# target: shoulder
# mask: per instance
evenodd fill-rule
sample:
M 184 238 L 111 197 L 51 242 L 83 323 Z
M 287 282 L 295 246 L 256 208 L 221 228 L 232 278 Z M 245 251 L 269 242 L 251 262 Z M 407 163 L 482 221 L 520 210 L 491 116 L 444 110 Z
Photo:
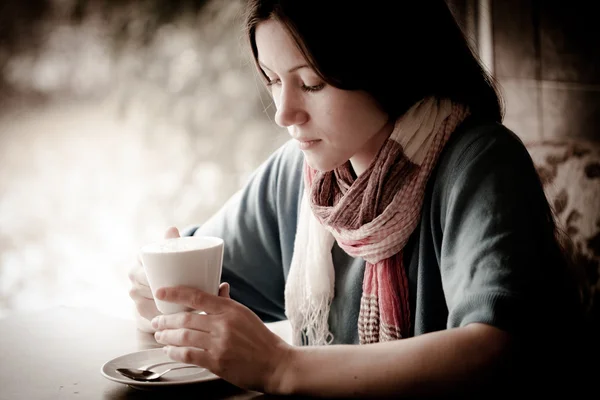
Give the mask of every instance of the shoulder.
M 296 169 L 302 170 L 303 160 L 304 162 L 304 156 L 302 152 L 294 141 L 295 140 L 288 140 L 280 147 L 276 153 L 280 160 L 282 167 L 289 169 L 293 171 L 298 170 Z
M 468 121 L 455 131 L 440 155 L 436 168 L 432 174 L 429 184 L 432 206 L 444 215 L 449 211 L 449 207 L 458 205 L 463 209 L 477 209 L 483 212 L 493 205 L 503 209 L 513 204 L 518 204 L 528 198 L 539 205 L 545 201 L 540 179 L 529 152 L 520 138 L 503 124 L 477 121 Z
M 268 159 L 253 173 L 248 183 L 248 189 L 253 193 L 250 197 L 254 198 L 257 202 L 266 202 L 278 212 L 290 213 L 295 210 L 303 187 L 303 169 L 304 155 L 294 141 L 290 140 L 284 143 L 272 153 Z
M 298 181 L 301 177 L 304 156 L 292 139 L 284 143 L 271 154 L 253 173 L 249 182 L 262 185 L 267 184 L 273 188 L 276 188 L 290 180 Z
M 445 165 L 459 171 L 467 167 L 469 163 L 480 159 L 484 156 L 488 162 L 498 161 L 498 158 L 507 161 L 530 160 L 529 154 L 522 140 L 511 130 L 502 124 L 493 122 L 467 121 L 459 127 L 451 137 L 440 157 L 439 161 L 439 165 Z
M 435 173 L 432 177 L 436 185 L 447 185 L 476 177 L 483 179 L 485 174 L 523 174 L 528 179 L 537 179 L 537 174 L 529 152 L 521 139 L 511 130 L 501 123 L 474 121 L 467 121 L 454 132 L 440 155 Z
M 284 193 L 290 194 L 299 192 L 303 182 L 303 171 L 304 155 L 297 145 L 292 139 L 285 143 L 276 151 L 272 157 L 274 166 L 277 170 L 275 175 L 277 182 L 277 195 Z

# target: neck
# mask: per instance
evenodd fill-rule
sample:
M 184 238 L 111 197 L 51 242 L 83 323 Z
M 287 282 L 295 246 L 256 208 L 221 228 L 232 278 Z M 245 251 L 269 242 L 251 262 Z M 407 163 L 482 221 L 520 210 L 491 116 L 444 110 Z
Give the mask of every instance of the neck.
M 361 175 L 371 164 L 381 148 L 393 131 L 395 122 L 392 118 L 386 122 L 386 123 L 365 145 L 360 152 L 354 155 L 350 160 L 351 165 L 354 172 L 357 177 Z

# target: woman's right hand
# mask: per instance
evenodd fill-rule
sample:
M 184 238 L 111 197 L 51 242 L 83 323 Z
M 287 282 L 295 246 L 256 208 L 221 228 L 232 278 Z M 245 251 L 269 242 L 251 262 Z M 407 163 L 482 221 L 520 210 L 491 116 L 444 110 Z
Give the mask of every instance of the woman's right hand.
M 149 321 L 162 313 L 156 308 L 155 301 L 146 276 L 139 253 L 137 259 L 137 264 L 130 270 L 128 275 L 131 282 L 131 287 L 129 293 L 129 295 L 135 304 L 138 316 L 146 321 L 141 321 L 146 328 L 151 326 Z M 170 227 L 165 234 L 165 238 L 171 238 L 180 236 L 178 229 L 175 227 Z

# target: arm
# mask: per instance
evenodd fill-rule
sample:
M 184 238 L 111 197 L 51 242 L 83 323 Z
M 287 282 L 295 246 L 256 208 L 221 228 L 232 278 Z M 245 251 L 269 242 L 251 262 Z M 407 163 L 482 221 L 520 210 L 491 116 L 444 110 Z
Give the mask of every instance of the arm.
M 477 383 L 485 383 L 493 371 L 501 367 L 501 361 L 510 344 L 509 334 L 488 325 L 474 323 L 463 327 L 431 333 L 403 340 L 365 345 L 338 345 L 319 348 L 313 347 L 300 347 L 292 349 L 277 392 L 287 394 L 315 395 L 327 397 L 373 397 L 427 395 L 455 393 Z
M 455 394 L 476 382 L 484 383 L 492 372 L 501 365 L 503 353 L 509 346 L 507 333 L 492 327 L 475 323 L 467 326 L 396 341 L 366 345 L 342 345 L 315 347 L 295 347 L 286 343 L 274 334 L 246 307 L 229 299 L 226 294 L 215 296 L 184 287 L 163 288 L 156 292 L 159 298 L 207 311 L 207 316 L 191 313 L 183 313 L 160 316 L 151 321 L 156 330 L 156 340 L 166 346 L 166 353 L 172 359 L 205 367 L 224 379 L 240 387 L 275 394 L 299 394 L 328 397 L 358 397 L 401 396 L 433 394 Z

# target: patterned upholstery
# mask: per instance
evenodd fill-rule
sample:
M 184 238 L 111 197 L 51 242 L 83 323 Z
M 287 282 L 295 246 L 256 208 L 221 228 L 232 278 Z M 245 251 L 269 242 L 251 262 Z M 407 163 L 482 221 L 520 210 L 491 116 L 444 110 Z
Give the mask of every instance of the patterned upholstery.
M 600 169 L 600 143 L 581 140 L 564 140 L 560 141 L 546 141 L 526 143 L 528 149 L 544 184 L 544 189 L 556 215 L 559 223 L 571 239 L 573 247 L 573 257 L 583 272 L 585 280 L 589 285 L 584 293 L 584 299 L 590 319 L 595 327 L 600 326 Z

